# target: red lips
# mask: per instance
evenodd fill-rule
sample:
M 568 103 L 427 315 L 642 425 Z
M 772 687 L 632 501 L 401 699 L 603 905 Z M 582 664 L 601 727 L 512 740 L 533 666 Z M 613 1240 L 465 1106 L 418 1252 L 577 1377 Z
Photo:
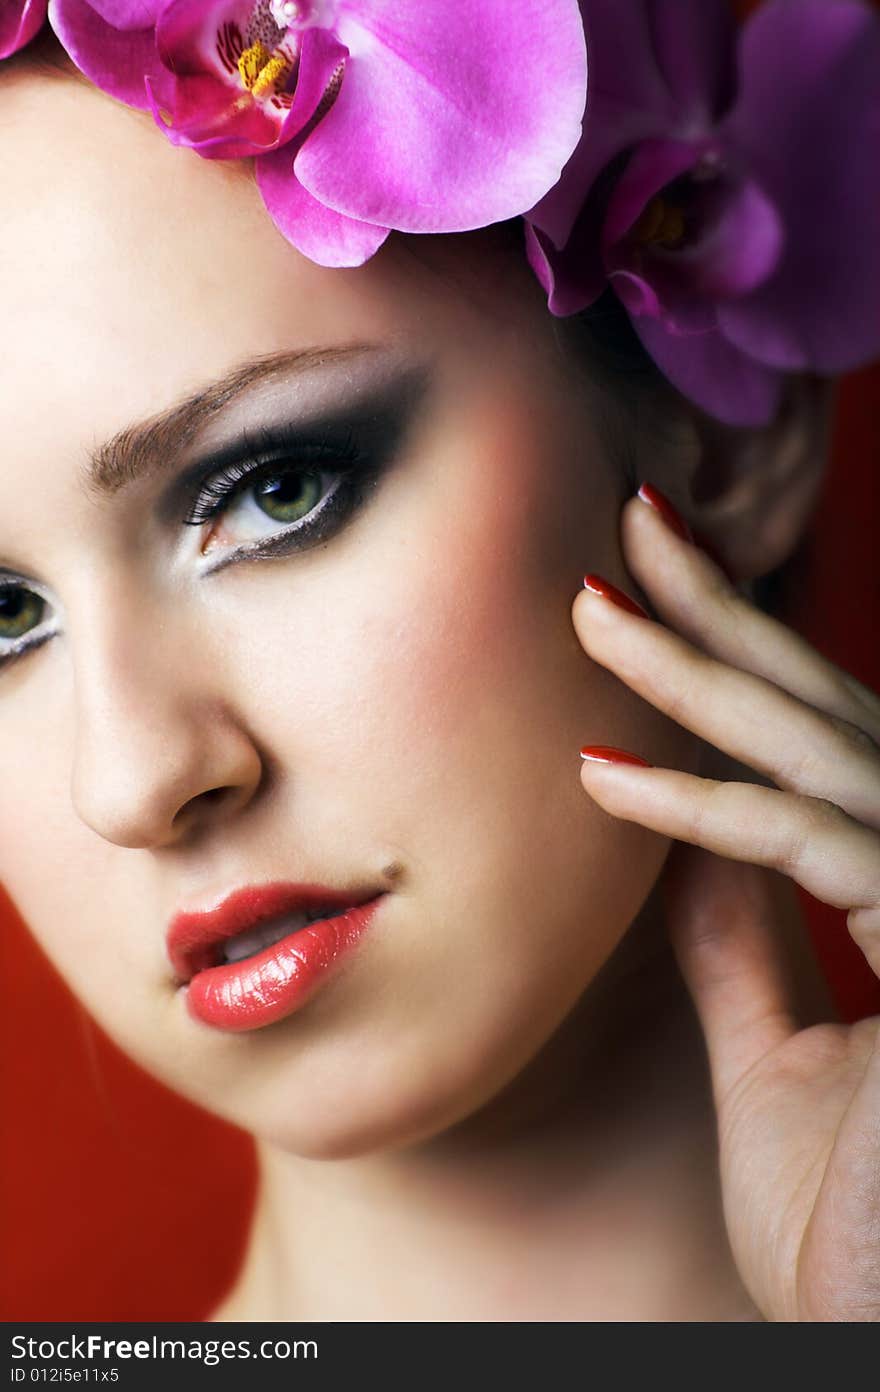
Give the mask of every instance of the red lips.
M 386 895 L 383 891 L 341 892 L 318 885 L 274 883 L 235 890 L 213 909 L 200 913 L 180 913 L 172 920 L 167 937 L 168 954 L 180 984 L 185 987 L 190 1014 L 213 1027 L 236 1031 L 259 1028 L 291 1013 L 310 1000 L 334 963 L 358 941 Z M 304 927 L 296 927 L 275 942 L 237 961 L 223 961 L 222 945 L 232 937 L 252 931 L 273 920 L 300 912 L 314 914 L 324 910 L 326 915 Z

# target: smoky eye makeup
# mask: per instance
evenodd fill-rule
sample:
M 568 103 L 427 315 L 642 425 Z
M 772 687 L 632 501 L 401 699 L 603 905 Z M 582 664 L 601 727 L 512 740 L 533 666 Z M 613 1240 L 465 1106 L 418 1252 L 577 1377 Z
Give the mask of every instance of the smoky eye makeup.
M 434 373 L 425 363 L 414 367 L 385 364 L 365 378 L 354 372 L 323 371 L 306 393 L 279 382 L 272 392 L 244 396 L 217 416 L 210 434 L 218 436 L 200 450 L 197 436 L 183 456 L 183 463 L 166 481 L 152 507 L 142 495 L 132 501 L 134 525 L 140 525 L 149 510 L 164 533 L 172 537 L 228 521 L 241 510 L 266 533 L 253 540 L 207 548 L 197 569 L 199 577 L 211 575 L 235 563 L 294 555 L 325 544 L 342 531 L 374 494 L 391 467 L 401 456 L 431 388 Z M 43 645 L 61 630 L 55 603 L 42 584 L 0 564 L 0 668 Z
M 300 410 L 293 419 L 283 411 L 283 397 L 268 410 L 264 406 L 256 420 L 246 418 L 233 434 L 185 466 L 167 489 L 160 508 L 164 518 L 179 527 L 201 527 L 228 522 L 241 510 L 270 534 L 208 550 L 200 574 L 212 574 L 238 561 L 288 555 L 325 543 L 349 521 L 373 493 L 402 450 L 428 388 L 427 371 L 411 370 L 366 391 L 354 389 L 354 399 L 346 403 L 344 387 L 330 404 L 315 412 Z

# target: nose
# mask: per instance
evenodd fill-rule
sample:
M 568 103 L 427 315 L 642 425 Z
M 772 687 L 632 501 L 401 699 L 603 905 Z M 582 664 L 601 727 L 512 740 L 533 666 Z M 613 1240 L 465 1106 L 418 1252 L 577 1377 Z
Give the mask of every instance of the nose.
M 136 625 L 130 610 L 126 620 L 92 633 L 80 643 L 74 676 L 76 731 L 71 783 L 72 802 L 79 817 L 105 840 L 126 848 L 155 848 L 172 845 L 231 815 L 251 801 L 264 773 L 260 752 L 223 691 L 223 671 L 214 654 L 204 653 L 205 641 L 179 624 Z

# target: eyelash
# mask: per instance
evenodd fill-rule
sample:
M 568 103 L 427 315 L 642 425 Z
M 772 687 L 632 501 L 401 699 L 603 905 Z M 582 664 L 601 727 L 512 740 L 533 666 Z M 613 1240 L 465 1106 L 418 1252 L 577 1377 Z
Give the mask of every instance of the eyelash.
M 189 499 L 182 525 L 199 526 L 222 516 L 237 498 L 263 480 L 308 470 L 338 476 L 339 481 L 301 520 L 287 525 L 279 523 L 279 532 L 254 542 L 225 550 L 219 563 L 209 569 L 216 570 L 252 551 L 275 552 L 304 549 L 328 539 L 358 509 L 381 470 L 381 462 L 360 450 L 352 433 L 332 444 L 327 438 L 304 444 L 301 440 L 286 442 L 269 430 L 258 437 L 244 437 L 245 452 L 222 467 L 206 470 L 189 485 Z M 0 640 L 0 669 L 28 651 L 37 648 L 54 635 L 52 631 L 40 632 L 40 625 L 20 640 Z M 16 579 L 0 580 L 0 598 L 10 591 L 22 590 L 48 602 L 40 592 Z
M 301 440 L 287 442 L 267 431 L 259 440 L 245 437 L 245 453 L 222 466 L 204 473 L 191 486 L 187 511 L 182 519 L 185 526 L 204 526 L 227 513 L 237 499 L 264 480 L 302 472 L 327 473 L 340 477 L 340 483 L 297 522 L 278 523 L 278 533 L 231 549 L 227 557 L 265 546 L 267 541 L 290 540 L 294 532 L 300 545 L 323 540 L 352 513 L 363 499 L 366 483 L 377 474 L 377 462 L 361 451 L 351 433 L 332 444 L 328 439 L 305 445 Z
M 54 635 L 54 630 L 41 631 L 41 624 L 19 639 L 6 640 L 10 645 L 5 648 L 0 644 L 0 669 L 28 651 L 39 647 Z M 30 594 L 41 601 L 46 608 L 49 603 L 40 592 L 28 585 L 14 579 L 0 579 L 0 599 L 10 593 L 21 592 L 26 595 Z

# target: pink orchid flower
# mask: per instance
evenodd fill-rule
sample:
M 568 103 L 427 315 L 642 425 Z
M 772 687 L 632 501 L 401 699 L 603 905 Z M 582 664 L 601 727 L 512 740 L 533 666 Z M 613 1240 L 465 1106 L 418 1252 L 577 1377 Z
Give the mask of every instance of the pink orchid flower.
M 522 214 L 552 187 L 579 140 L 586 93 L 586 44 L 577 0 L 511 4 L 511 0 L 481 0 L 478 6 L 461 6 L 447 0 L 68 0 L 50 0 L 50 22 L 73 60 L 98 86 L 131 105 L 151 110 L 168 139 L 210 158 L 255 157 L 258 186 L 275 224 L 299 250 L 324 266 L 360 265 L 376 251 L 392 229 L 416 233 L 466 231 Z
M 40 29 L 46 18 L 47 0 L 0 0 L 0 59 L 8 57 L 29 42 Z

